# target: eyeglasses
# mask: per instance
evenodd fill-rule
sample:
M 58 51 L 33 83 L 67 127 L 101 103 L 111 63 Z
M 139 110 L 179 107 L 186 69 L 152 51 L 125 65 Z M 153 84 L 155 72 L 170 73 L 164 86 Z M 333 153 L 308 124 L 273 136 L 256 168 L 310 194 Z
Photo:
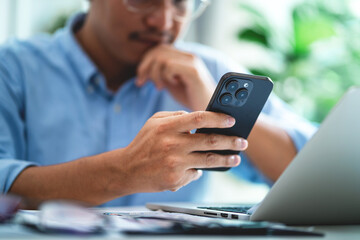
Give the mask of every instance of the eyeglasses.
M 210 0 L 170 0 L 173 12 L 173 16 L 174 20 L 181 22 L 187 20 L 191 21 L 199 17 L 210 3 Z M 123 0 L 123 2 L 126 7 L 128 11 L 141 14 L 148 14 L 160 8 L 165 4 L 163 0 Z

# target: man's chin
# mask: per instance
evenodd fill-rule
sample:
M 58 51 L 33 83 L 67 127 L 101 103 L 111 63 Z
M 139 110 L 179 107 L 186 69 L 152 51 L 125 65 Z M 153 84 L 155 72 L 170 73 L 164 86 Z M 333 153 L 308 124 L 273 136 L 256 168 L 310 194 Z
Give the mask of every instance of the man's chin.
M 142 61 L 146 53 L 147 52 L 144 52 L 140 54 L 134 54 L 130 56 L 129 55 L 127 59 L 126 60 L 127 64 L 131 66 L 135 66 L 139 65 Z

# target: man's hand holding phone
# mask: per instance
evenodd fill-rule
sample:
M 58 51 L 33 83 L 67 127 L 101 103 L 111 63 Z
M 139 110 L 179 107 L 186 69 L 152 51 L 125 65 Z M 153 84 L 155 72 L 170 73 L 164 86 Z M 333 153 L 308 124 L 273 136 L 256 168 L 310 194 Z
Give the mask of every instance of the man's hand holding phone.
M 223 129 L 215 128 L 202 128 L 197 130 L 197 133 L 217 134 L 221 134 L 229 136 L 238 136 L 247 139 L 273 88 L 273 82 L 268 77 L 230 72 L 223 75 L 219 82 L 206 110 L 219 113 L 223 113 L 234 117 L 237 121 L 235 125 L 230 128 Z M 214 148 L 211 152 L 219 154 L 230 155 L 238 154 L 241 152 L 235 152 L 230 149 L 220 151 L 215 149 Z M 230 168 L 207 168 L 206 170 L 226 171 Z
M 120 171 L 122 177 L 129 179 L 129 188 L 134 192 L 155 192 L 167 190 L 175 191 L 200 177 L 202 173 L 199 168 L 233 167 L 240 165 L 240 156 L 236 154 L 232 155 L 224 155 L 208 152 L 201 152 L 199 151 L 220 150 L 230 149 L 234 151 L 244 151 L 247 147 L 247 141 L 239 137 L 214 134 L 190 133 L 191 130 L 199 128 L 231 128 L 235 123 L 235 119 L 227 115 L 220 113 L 201 111 L 189 113 L 182 111 L 177 112 L 159 112 L 149 119 L 136 137 L 130 145 L 124 149 L 120 150 L 125 158 L 122 162 Z

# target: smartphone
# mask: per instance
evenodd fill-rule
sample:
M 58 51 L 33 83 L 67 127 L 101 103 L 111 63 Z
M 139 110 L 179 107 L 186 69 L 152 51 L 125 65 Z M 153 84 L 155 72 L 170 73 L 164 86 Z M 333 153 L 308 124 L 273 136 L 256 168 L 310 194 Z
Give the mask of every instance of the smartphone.
M 234 126 L 230 128 L 207 128 L 197 129 L 196 133 L 210 133 L 241 137 L 247 139 L 273 88 L 273 83 L 271 79 L 267 77 L 231 72 L 230 72 L 223 75 L 219 82 L 215 91 L 207 107 L 206 111 L 218 112 L 230 115 L 236 119 L 236 122 Z M 227 155 L 240 154 L 238 151 L 226 150 L 215 150 L 210 152 Z M 206 168 L 201 170 L 225 171 L 231 168 Z

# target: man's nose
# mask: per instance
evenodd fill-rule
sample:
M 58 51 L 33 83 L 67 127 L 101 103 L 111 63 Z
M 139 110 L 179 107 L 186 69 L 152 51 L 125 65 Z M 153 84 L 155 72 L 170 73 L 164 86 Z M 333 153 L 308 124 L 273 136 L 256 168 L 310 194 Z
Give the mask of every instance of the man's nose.
M 148 19 L 148 24 L 152 26 L 152 27 L 156 27 L 159 31 L 167 30 L 171 29 L 173 25 L 174 17 L 175 12 L 173 8 L 172 1 L 171 1 L 166 0 L 161 2 L 163 3 L 159 5 L 153 12 L 149 14 Z

